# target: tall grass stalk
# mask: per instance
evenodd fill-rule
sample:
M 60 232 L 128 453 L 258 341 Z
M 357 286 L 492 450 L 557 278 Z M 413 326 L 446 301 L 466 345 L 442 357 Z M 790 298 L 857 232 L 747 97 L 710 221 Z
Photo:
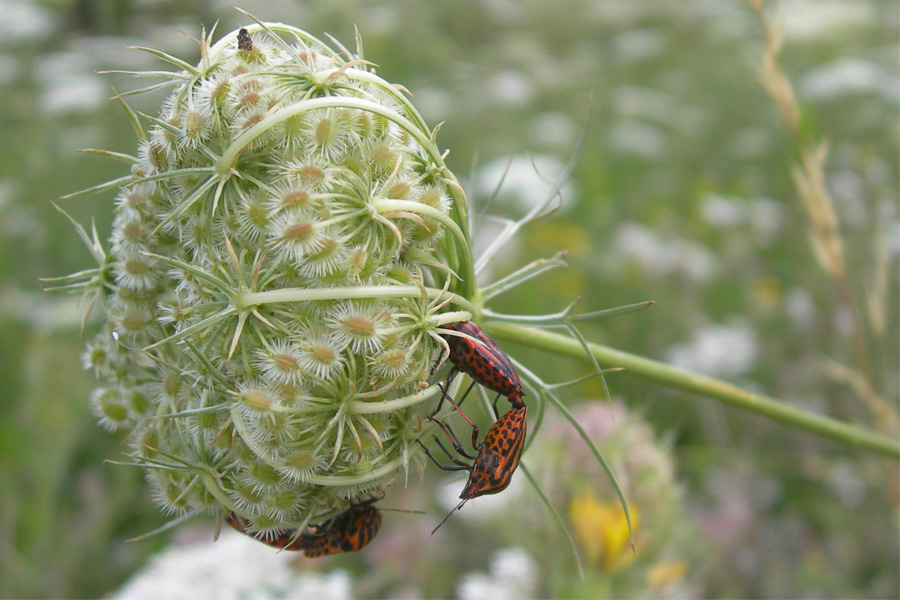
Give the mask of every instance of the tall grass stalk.
M 868 330 L 861 316 L 863 312 L 848 281 L 840 222 L 825 182 L 824 166 L 828 150 L 827 142 L 810 142 L 801 127 L 802 114 L 791 84 L 780 65 L 782 38 L 778 26 L 767 16 L 763 0 L 749 0 L 764 37 L 764 43 L 760 76 L 761 83 L 773 100 L 791 135 L 800 164 L 794 168 L 794 177 L 799 197 L 804 204 L 811 223 L 811 242 L 816 259 L 833 282 L 837 300 L 851 318 L 851 337 L 855 361 L 853 368 L 830 361 L 825 365 L 824 372 L 838 381 L 848 384 L 866 405 L 876 429 L 882 433 L 896 438 L 898 418 L 895 408 L 884 400 L 878 388 L 868 349 L 869 339 L 884 339 L 888 261 L 881 250 L 872 275 L 874 282 L 867 300 Z M 900 503 L 898 491 L 898 477 L 895 465 L 887 464 L 886 471 L 895 504 Z
M 791 134 L 800 164 L 793 170 L 799 196 L 805 207 L 811 222 L 811 243 L 818 262 L 834 282 L 838 300 L 852 317 L 852 338 L 857 370 L 868 384 L 853 386 L 870 408 L 878 428 L 885 433 L 897 431 L 897 412 L 878 395 L 867 347 L 866 334 L 860 310 L 848 281 L 844 256 L 844 246 L 839 219 L 835 211 L 832 199 L 825 184 L 824 166 L 828 149 L 826 142 L 815 144 L 808 141 L 801 128 L 801 112 L 790 82 L 780 66 L 779 58 L 782 46 L 781 34 L 777 26 L 768 19 L 761 0 L 750 0 L 764 35 L 763 61 L 760 72 L 760 81 L 775 103 Z M 874 269 L 875 288 L 869 302 L 871 329 L 875 335 L 883 335 L 885 303 L 878 300 L 884 296 L 878 292 L 886 288 L 887 260 L 879 260 Z

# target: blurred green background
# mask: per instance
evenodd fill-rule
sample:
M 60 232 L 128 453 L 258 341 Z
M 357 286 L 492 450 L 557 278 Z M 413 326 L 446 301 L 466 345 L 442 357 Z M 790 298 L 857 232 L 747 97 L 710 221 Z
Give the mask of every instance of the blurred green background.
M 809 221 L 791 180 L 796 151 L 757 75 L 762 53 L 760 26 L 746 3 L 728 0 L 479 0 L 378 2 L 253 0 L 240 5 L 262 20 L 283 21 L 353 47 L 355 25 L 363 36 L 365 56 L 385 79 L 404 85 L 430 125 L 444 121 L 438 138 L 478 213 L 509 166 L 491 214 L 521 216 L 574 153 L 585 126 L 589 130 L 559 213 L 529 228 L 491 267 L 493 278 L 568 247 L 570 265 L 492 303 L 494 310 L 525 314 L 555 312 L 580 295 L 583 311 L 654 299 L 653 308 L 584 327 L 588 339 L 722 378 L 812 411 L 873 427 L 872 414 L 834 364 L 854 367 L 849 317 L 809 245 Z M 648 489 L 666 488 L 639 502 L 641 539 L 634 559 L 611 541 L 601 559 L 588 546 L 616 526 L 579 518 L 576 473 L 584 458 L 550 422 L 537 437 L 544 450 L 524 459 L 543 480 L 582 546 L 587 576 L 580 584 L 571 551 L 527 486 L 511 498 L 512 509 L 475 527 L 459 514 L 434 536 L 426 535 L 444 509 L 435 500 L 442 473 L 410 474 L 409 489 L 391 498 L 392 507 L 428 509 L 428 517 L 388 512 L 382 534 L 388 541 L 359 554 L 299 564 L 300 569 L 346 570 L 355 597 L 471 597 L 504 579 L 489 568 L 502 549 L 521 548 L 536 562 L 530 596 L 898 597 L 897 465 L 731 409 L 618 374 L 608 379 L 616 403 L 601 416 L 589 413 L 603 391 L 594 384 L 565 391 L 565 399 L 613 432 L 595 431 L 622 470 L 635 499 Z M 98 597 L 114 591 L 164 546 L 213 537 L 211 520 L 137 542 L 125 541 L 164 524 L 137 470 L 102 462 L 122 459 L 123 440 L 100 429 L 87 408 L 93 377 L 82 369 L 81 310 L 76 297 L 43 293 L 39 281 L 91 267 L 92 258 L 52 202 L 60 196 L 123 175 L 123 165 L 75 151 L 85 147 L 133 153 L 136 141 L 123 112 L 108 96 L 137 86 L 129 78 L 96 71 L 166 68 L 128 45 L 155 47 L 194 62 L 201 24 L 224 33 L 247 22 L 229 3 L 212 0 L 0 0 L 0 597 Z M 826 179 L 841 224 L 850 283 L 862 309 L 877 392 L 895 411 L 898 403 L 898 105 L 900 101 L 900 7 L 889 0 L 785 0 L 779 10 L 785 38 L 783 65 L 800 98 L 805 133 L 829 141 Z M 112 214 L 112 192 L 61 201 L 66 211 L 107 238 Z M 507 351 L 550 381 L 583 374 L 585 367 L 512 346 Z M 154 115 L 161 96 L 137 96 L 133 108 Z M 616 506 L 612 493 L 602 489 L 586 506 Z M 646 479 L 627 471 L 634 463 L 655 465 Z

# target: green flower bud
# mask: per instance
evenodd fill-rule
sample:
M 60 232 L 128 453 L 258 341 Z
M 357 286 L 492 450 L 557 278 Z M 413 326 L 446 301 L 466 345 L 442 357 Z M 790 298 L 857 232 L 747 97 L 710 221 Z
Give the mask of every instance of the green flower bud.
M 424 381 L 440 350 L 434 330 L 440 323 L 467 318 L 474 280 L 464 195 L 416 110 L 395 86 L 378 77 L 369 63 L 343 49 L 339 52 L 301 30 L 275 23 L 247 27 L 252 45 L 239 47 L 237 30 L 214 44 L 204 38 L 197 67 L 154 51 L 178 69 L 169 75 L 172 92 L 140 140 L 129 180 L 120 187 L 108 252 L 92 244 L 101 267 L 83 287 L 93 289 L 106 313 L 108 327 L 89 343 L 82 362 L 100 379 L 92 404 L 103 426 L 130 432 L 134 458 L 146 468 L 154 496 L 166 513 L 214 512 L 222 505 L 246 517 L 252 530 L 264 535 L 318 520 L 390 484 L 418 451 L 415 441 L 438 390 Z

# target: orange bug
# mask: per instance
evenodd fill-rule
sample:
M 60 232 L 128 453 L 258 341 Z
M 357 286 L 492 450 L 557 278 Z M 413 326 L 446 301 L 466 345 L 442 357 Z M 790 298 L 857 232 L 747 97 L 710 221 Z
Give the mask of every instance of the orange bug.
M 374 502 L 380 498 L 373 498 L 352 506 L 346 511 L 321 524 L 313 526 L 293 541 L 294 532 L 285 532 L 271 539 L 253 538 L 273 547 L 290 551 L 302 551 L 307 558 L 314 558 L 333 554 L 357 551 L 368 545 L 378 532 L 382 522 L 382 511 L 374 507 Z M 240 532 L 249 535 L 242 519 L 231 511 L 225 510 L 225 522 Z

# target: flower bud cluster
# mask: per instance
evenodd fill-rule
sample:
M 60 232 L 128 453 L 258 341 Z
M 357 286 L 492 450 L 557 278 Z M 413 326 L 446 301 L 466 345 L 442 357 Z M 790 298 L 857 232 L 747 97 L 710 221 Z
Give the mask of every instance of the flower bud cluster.
M 105 428 L 128 431 L 134 460 L 147 468 L 148 479 L 163 510 L 174 514 L 216 510 L 221 504 L 245 517 L 254 532 L 271 533 L 308 524 L 382 488 L 408 465 L 407 451 L 421 431 L 416 404 L 435 396 L 425 383 L 439 350 L 433 331 L 454 287 L 447 288 L 470 251 L 465 217 L 465 199 L 414 108 L 395 87 L 378 77 L 368 63 L 342 49 L 340 54 L 303 31 L 285 25 L 258 24 L 212 43 L 201 40 L 201 63 L 196 67 L 156 52 L 180 69 L 165 76 L 173 90 L 140 143 L 130 177 L 117 196 L 103 301 L 109 324 L 88 346 L 82 360 L 101 382 L 92 396 L 93 409 Z

